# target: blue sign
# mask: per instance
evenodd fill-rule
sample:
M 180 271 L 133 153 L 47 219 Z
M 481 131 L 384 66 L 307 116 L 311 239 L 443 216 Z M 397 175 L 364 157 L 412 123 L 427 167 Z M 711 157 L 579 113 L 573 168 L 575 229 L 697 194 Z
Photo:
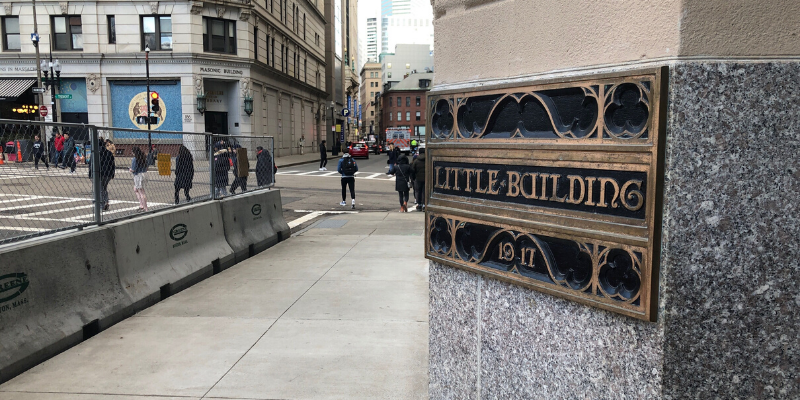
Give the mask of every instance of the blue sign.
M 37 33 L 31 33 L 31 40 L 34 44 L 39 42 L 39 34 Z
M 346 117 L 350 115 L 350 109 L 346 108 L 345 108 L 341 110 L 341 115 Z
M 351 99 L 352 100 L 350 95 L 348 95 L 347 98 L 347 102 L 348 106 L 347 107 L 348 109 L 352 109 L 352 103 Z
M 358 119 L 360 120 L 362 116 L 362 105 L 359 105 L 358 108 Z

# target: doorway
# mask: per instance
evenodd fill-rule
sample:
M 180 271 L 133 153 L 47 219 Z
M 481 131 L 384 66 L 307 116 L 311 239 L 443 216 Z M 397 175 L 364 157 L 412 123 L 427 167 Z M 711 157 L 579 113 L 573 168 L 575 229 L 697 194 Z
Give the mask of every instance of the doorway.
M 217 135 L 228 135 L 228 125 L 227 112 L 221 112 L 207 111 L 204 113 L 205 125 L 205 132 Z M 208 152 L 211 144 L 210 138 L 206 140 L 206 152 Z

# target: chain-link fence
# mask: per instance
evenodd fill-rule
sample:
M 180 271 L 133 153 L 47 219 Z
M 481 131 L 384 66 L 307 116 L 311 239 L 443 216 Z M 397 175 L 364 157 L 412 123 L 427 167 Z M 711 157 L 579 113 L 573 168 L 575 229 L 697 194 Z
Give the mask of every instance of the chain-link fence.
M 0 120 L 0 142 L 3 146 L 0 169 L 0 244 L 58 231 L 113 221 L 140 214 L 237 194 L 274 185 L 273 137 L 241 137 L 220 135 L 98 127 L 88 125 L 62 124 L 27 121 Z

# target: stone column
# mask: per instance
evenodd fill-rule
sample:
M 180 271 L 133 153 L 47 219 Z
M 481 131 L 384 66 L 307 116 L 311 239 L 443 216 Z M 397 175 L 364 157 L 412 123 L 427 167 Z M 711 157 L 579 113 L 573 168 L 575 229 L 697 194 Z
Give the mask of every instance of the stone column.
M 435 83 L 430 95 L 498 88 L 513 93 L 514 88 L 548 82 L 573 82 L 616 73 L 666 67 L 667 102 L 663 116 L 663 202 L 659 230 L 661 238 L 654 321 L 637 319 L 558 297 L 464 269 L 430 262 L 430 399 L 485 398 L 521 399 L 592 398 L 693 399 L 800 398 L 800 205 L 800 2 L 739 0 L 621 1 L 434 0 L 436 50 Z

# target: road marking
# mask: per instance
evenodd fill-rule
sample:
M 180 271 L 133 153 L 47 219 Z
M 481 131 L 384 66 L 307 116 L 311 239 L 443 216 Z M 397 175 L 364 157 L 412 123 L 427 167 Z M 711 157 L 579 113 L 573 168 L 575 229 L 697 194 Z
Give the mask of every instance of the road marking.
M 321 171 L 308 171 L 310 172 L 306 172 L 295 174 L 298 175 L 307 175 L 314 174 Z
M 321 211 L 299 210 L 294 210 L 294 212 L 309 212 L 309 214 L 296 219 L 288 223 L 290 229 L 294 228 L 319 216 L 326 214 L 354 214 L 358 212 L 352 211 Z
M 363 178 L 367 179 L 373 179 L 378 176 L 383 175 L 385 175 L 382 173 L 375 173 L 369 176 Z
M 65 200 L 43 203 L 30 203 L 18 206 L 0 208 L 0 212 L 4 211 L 8 211 L 18 209 L 36 207 L 40 207 L 52 205 L 57 204 L 62 204 L 66 202 L 90 201 L 90 199 L 74 199 L 70 200 L 63 201 Z

